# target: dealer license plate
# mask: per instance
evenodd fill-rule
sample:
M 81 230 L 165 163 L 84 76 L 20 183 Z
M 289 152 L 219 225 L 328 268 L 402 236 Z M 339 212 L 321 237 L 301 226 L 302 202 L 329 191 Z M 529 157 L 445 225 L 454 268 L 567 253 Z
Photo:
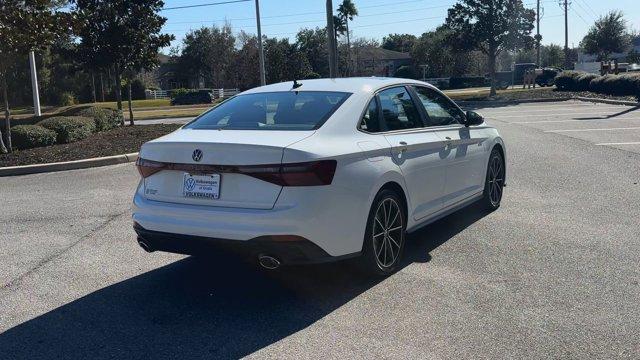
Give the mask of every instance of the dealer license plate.
M 191 198 L 214 199 L 219 199 L 220 193 L 220 186 L 221 174 L 209 174 L 197 175 L 186 173 L 185 172 L 183 180 L 183 196 Z

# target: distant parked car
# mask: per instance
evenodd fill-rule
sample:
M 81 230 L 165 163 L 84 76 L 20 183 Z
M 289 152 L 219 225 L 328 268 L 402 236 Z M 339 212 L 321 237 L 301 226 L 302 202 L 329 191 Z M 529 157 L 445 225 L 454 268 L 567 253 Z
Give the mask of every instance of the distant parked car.
M 203 104 L 209 104 L 213 102 L 213 97 L 211 93 L 207 91 L 201 91 L 199 92 L 191 92 L 181 95 L 177 96 L 171 100 L 171 105 L 182 105 Z
M 536 81 L 537 84 L 542 87 L 549 86 L 553 86 L 555 83 L 555 78 L 561 71 L 562 70 L 556 68 L 552 68 L 548 67 L 550 68 L 543 68 L 542 70 L 542 74 L 537 76 Z

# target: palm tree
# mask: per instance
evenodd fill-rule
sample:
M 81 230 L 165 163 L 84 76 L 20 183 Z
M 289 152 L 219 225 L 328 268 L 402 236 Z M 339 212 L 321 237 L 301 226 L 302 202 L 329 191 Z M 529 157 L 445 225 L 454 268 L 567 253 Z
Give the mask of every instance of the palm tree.
M 343 0 L 337 9 L 338 17 L 342 20 L 340 25 L 344 24 L 344 30 L 339 32 L 342 34 L 346 33 L 347 41 L 348 55 L 348 63 L 350 67 L 351 57 L 350 39 L 349 30 L 349 21 L 352 21 L 354 17 L 358 15 L 358 11 L 354 3 L 350 0 Z M 339 31 L 336 27 L 336 33 Z

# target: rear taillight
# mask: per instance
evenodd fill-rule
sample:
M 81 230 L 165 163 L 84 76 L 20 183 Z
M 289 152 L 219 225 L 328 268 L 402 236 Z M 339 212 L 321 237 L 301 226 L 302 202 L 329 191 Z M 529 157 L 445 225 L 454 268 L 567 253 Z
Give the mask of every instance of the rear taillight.
M 283 186 L 308 186 L 327 185 L 331 184 L 338 163 L 334 160 L 323 160 L 311 162 L 282 164 L 278 165 L 238 167 L 239 172 L 271 183 Z
M 162 170 L 166 167 L 165 163 L 139 158 L 136 161 L 136 166 L 141 176 L 144 178 L 148 177 Z
M 281 186 L 308 186 L 327 185 L 331 184 L 334 176 L 337 164 L 336 160 L 327 160 L 299 163 L 293 163 L 266 165 L 233 166 L 225 165 L 185 164 L 159 162 L 138 158 L 136 165 L 140 174 L 144 178 L 148 177 L 162 170 L 173 170 L 200 173 L 234 173 L 243 174 L 249 176 Z

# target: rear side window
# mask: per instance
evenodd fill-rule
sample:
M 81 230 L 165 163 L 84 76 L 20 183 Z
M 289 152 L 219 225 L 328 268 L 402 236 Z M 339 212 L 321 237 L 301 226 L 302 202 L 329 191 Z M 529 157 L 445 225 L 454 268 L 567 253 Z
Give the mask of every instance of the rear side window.
M 427 114 L 427 122 L 426 126 L 442 126 L 463 123 L 465 116 L 462 111 L 449 100 L 437 92 L 425 87 L 415 87 L 416 92 Z
M 420 116 L 416 107 L 410 95 L 405 87 L 395 87 L 381 91 L 378 95 L 382 111 L 383 120 L 387 130 L 390 131 L 422 127 Z
M 226 101 L 188 124 L 184 128 L 195 129 L 263 130 L 311 130 L 319 128 L 348 97 L 351 93 L 312 91 L 286 91 L 284 92 L 260 93 L 240 95 Z
M 369 132 L 380 132 L 379 109 L 376 99 L 377 98 L 373 98 L 370 102 L 360 122 L 359 129 Z

